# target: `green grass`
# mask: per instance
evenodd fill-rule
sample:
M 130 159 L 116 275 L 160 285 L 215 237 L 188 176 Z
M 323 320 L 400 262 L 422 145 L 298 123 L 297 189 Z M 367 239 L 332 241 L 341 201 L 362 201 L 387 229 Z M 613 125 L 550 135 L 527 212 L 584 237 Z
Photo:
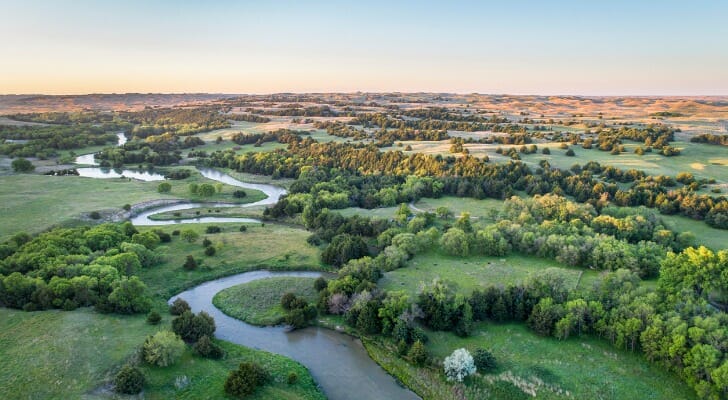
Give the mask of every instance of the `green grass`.
M 246 399 L 279 399 L 283 400 L 306 399 L 325 399 L 324 395 L 317 387 L 316 383 L 303 365 L 283 356 L 252 349 L 222 341 L 216 341 L 227 352 L 223 360 L 210 360 L 198 356 L 188 349 L 177 364 L 165 368 L 147 366 L 143 369 L 148 383 L 143 395 L 147 399 L 202 399 L 227 398 L 223 389 L 225 380 L 230 371 L 236 369 L 240 362 L 253 362 L 259 364 L 268 372 L 271 379 Z M 182 377 L 187 377 L 190 383 L 182 389 L 175 388 L 175 380 Z M 286 380 L 289 372 L 295 372 L 298 376 L 298 381 L 294 384 L 289 385 Z
M 315 278 L 283 277 L 274 277 L 254 281 L 228 288 L 216 294 L 213 299 L 213 304 L 227 315 L 251 324 L 261 326 L 276 325 L 282 323 L 285 311 L 280 304 L 280 300 L 283 295 L 288 292 L 294 293 L 297 297 L 303 297 L 309 302 L 315 302 L 317 294 L 313 286 Z
M 490 199 L 484 199 L 480 200 L 471 198 L 462 198 L 451 196 L 447 196 L 435 199 L 425 198 L 418 201 L 413 205 L 417 208 L 425 211 L 434 213 L 438 207 L 445 207 L 451 210 L 456 218 L 463 212 L 469 212 L 472 217 L 487 221 L 491 221 L 490 215 L 491 211 L 500 211 L 504 203 L 502 200 Z
M 467 338 L 461 338 L 451 333 L 441 332 L 427 332 L 430 339 L 426 347 L 436 359 L 441 360 L 458 348 L 466 348 L 472 352 L 481 347 L 491 348 L 499 363 L 499 368 L 490 378 L 496 380 L 503 379 L 507 372 L 526 381 L 536 382 L 536 377 L 546 383 L 538 389 L 538 398 L 561 398 L 553 390 L 567 391 L 576 399 L 694 399 L 693 391 L 676 376 L 651 363 L 639 354 L 616 349 L 603 340 L 592 337 L 575 337 L 564 341 L 541 337 L 532 332 L 523 324 L 496 324 L 478 323 L 473 335 Z M 489 386 L 488 378 L 476 378 L 469 383 L 476 386 Z
M 444 255 L 437 252 L 429 252 L 415 256 L 406 267 L 385 273 L 383 278 L 379 281 L 379 286 L 387 290 L 403 290 L 413 295 L 419 292 L 424 285 L 430 283 L 437 278 L 454 284 L 460 293 L 467 294 L 476 289 L 494 285 L 504 285 L 521 282 L 533 274 L 549 269 L 560 273 L 564 278 L 568 286 L 575 288 L 580 275 L 584 273 L 579 282 L 580 287 L 591 284 L 599 275 L 595 271 L 566 267 L 554 261 L 530 256 L 512 255 L 501 257 L 476 256 L 466 257 L 459 257 Z
M 144 316 L 125 316 L 100 314 L 86 308 L 70 312 L 55 310 L 51 311 L 29 312 L 0 308 L 0 357 L 3 361 L 0 366 L 0 398 L 62 399 L 78 398 L 112 376 L 116 367 L 123 363 L 142 343 L 145 337 L 159 329 L 146 324 Z M 169 317 L 165 315 L 163 323 L 169 323 Z
M 398 206 L 394 207 L 383 207 L 371 209 L 367 209 L 356 207 L 350 207 L 333 211 L 341 213 L 344 217 L 350 217 L 354 215 L 358 215 L 366 217 L 382 219 L 389 219 L 394 218 L 395 214 L 399 207 Z
M 675 232 L 692 232 L 695 236 L 695 241 L 696 245 L 703 245 L 717 251 L 728 248 L 728 230 L 717 229 L 709 226 L 705 222 L 691 219 L 687 217 L 676 215 L 661 215 L 660 217 L 669 229 Z
M 174 235 L 173 240 L 156 250 L 165 258 L 162 264 L 141 271 L 140 277 L 149 287 L 153 294 L 166 298 L 195 284 L 236 273 L 259 269 L 284 270 L 321 270 L 326 268 L 320 263 L 320 252 L 318 248 L 310 245 L 305 240 L 311 234 L 303 229 L 274 224 L 246 224 L 247 232 L 239 232 L 240 224 L 182 224 L 170 226 L 138 228 L 142 231 L 153 229 L 161 229 L 169 233 L 175 230 L 193 229 L 200 234 L 200 239 L 193 243 L 189 243 Z M 203 236 L 209 238 L 217 249 L 216 254 L 211 257 L 204 255 L 202 240 Z M 188 271 L 182 267 L 187 255 L 193 255 L 200 265 L 196 270 Z M 207 225 L 217 225 L 223 228 L 223 232 L 216 234 L 204 234 Z
M 157 326 L 147 325 L 143 315 L 129 316 L 99 314 L 87 308 L 74 311 L 51 311 L 29 312 L 0 308 L 0 371 L 0 399 L 27 399 L 108 398 L 105 389 L 120 366 L 134 358 L 134 354 L 148 335 L 169 326 L 171 316 L 163 312 L 163 322 Z M 222 388 L 228 373 L 243 361 L 254 361 L 261 364 L 274 378 L 249 398 L 258 399 L 323 399 L 324 397 L 305 367 L 285 357 L 224 342 L 218 341 L 228 354 L 221 360 L 211 360 L 198 357 L 188 350 L 177 364 L 163 368 L 143 366 L 143 371 L 148 381 L 144 391 L 144 398 L 157 399 L 178 398 L 182 399 L 225 398 Z M 183 374 L 189 378 L 190 384 L 182 390 L 177 390 L 174 385 L 175 379 Z M 290 371 L 296 372 L 299 378 L 298 383 L 289 386 L 285 381 Z
M 249 217 L 253 218 L 262 217 L 265 206 L 256 206 L 251 208 L 236 207 L 222 208 L 199 207 L 176 211 L 170 211 L 149 216 L 149 219 L 158 221 L 171 220 L 179 220 L 192 219 L 200 217 Z
M 79 222 L 83 213 L 98 211 L 106 214 L 121 211 L 124 204 L 132 204 L 159 199 L 188 199 L 200 201 L 253 202 L 264 198 L 264 194 L 256 190 L 246 190 L 247 196 L 242 199 L 233 198 L 232 193 L 241 188 L 225 185 L 222 192 L 207 198 L 190 195 L 188 188 L 189 183 L 216 183 L 196 173 L 188 179 L 176 181 L 168 181 L 172 186 L 171 193 L 162 194 L 157 192 L 158 182 L 146 182 L 124 179 L 97 179 L 72 176 L 58 177 L 28 174 L 0 176 L 0 241 L 5 240 L 17 232 L 37 233 L 55 225 Z

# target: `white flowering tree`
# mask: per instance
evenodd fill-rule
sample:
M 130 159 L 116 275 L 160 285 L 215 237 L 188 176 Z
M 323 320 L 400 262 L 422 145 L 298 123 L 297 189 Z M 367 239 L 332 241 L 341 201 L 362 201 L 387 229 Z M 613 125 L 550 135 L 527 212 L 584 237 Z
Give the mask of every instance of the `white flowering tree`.
M 472 355 L 464 348 L 460 348 L 455 350 L 451 355 L 445 358 L 444 363 L 444 371 L 446 376 L 449 381 L 455 380 L 461 382 L 466 377 L 475 373 L 476 369 Z

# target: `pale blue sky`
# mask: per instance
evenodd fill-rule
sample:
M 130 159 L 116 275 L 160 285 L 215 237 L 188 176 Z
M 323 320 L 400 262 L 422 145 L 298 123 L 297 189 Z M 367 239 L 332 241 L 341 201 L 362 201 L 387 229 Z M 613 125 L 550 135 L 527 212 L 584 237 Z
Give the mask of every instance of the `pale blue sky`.
M 511 1 L 505 2 L 355 1 L 176 1 L 0 0 L 0 93 L 171 92 L 263 93 L 287 91 L 428 91 L 608 95 L 717 94 L 728 95 L 728 1 Z

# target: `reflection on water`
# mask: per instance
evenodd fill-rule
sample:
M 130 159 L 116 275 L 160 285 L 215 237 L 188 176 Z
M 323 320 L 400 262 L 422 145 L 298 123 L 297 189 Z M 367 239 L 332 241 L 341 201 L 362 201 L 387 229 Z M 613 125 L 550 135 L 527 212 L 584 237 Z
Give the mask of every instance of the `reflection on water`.
M 86 177 L 106 179 L 111 178 L 120 178 L 122 177 L 135 179 L 145 181 L 160 181 L 165 179 L 163 175 L 154 172 L 122 169 L 116 169 L 95 167 L 77 168 L 79 176 Z
M 401 386 L 370 358 L 359 340 L 332 330 L 314 327 L 288 332 L 282 327 L 256 327 L 225 315 L 212 304 L 212 299 L 216 293 L 226 288 L 259 279 L 276 276 L 319 277 L 321 273 L 313 272 L 289 272 L 275 273 L 267 271 L 253 271 L 207 282 L 171 298 L 170 303 L 179 297 L 187 301 L 194 312 L 205 311 L 215 318 L 217 329 L 215 334 L 218 338 L 235 343 L 284 355 L 299 361 L 307 367 L 330 399 L 402 399 L 406 400 L 418 398 L 414 393 Z
M 75 164 L 84 165 L 99 165 L 99 163 L 95 161 L 95 153 L 89 153 L 91 154 L 86 154 L 79 156 L 75 159 Z M 117 140 L 117 146 L 122 146 L 127 142 L 127 138 L 123 132 L 121 132 L 116 134 L 118 139 Z

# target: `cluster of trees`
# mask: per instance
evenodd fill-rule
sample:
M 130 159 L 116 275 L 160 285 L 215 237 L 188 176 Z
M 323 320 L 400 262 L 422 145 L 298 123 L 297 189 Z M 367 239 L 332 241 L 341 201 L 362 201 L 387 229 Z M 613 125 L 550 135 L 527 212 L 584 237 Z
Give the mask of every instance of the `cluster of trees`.
M 137 111 L 122 111 L 115 113 L 118 119 L 134 124 L 133 128 L 130 133 L 132 137 L 143 139 L 152 136 L 167 134 L 178 136 L 187 136 L 203 132 L 230 127 L 229 116 L 221 113 L 219 107 L 211 106 L 201 107 L 148 108 Z
M 691 137 L 690 141 L 697 143 L 702 143 L 728 146 L 728 135 L 717 135 L 711 134 L 705 133 L 707 134 L 701 134 Z
M 310 133 L 306 131 L 294 131 L 286 129 L 279 129 L 279 130 L 256 134 L 250 134 L 242 132 L 239 132 L 233 136 L 232 141 L 237 144 L 241 145 L 252 144 L 259 146 L 267 142 L 289 143 L 291 142 L 300 140 L 299 135 L 307 135 Z
M 56 229 L 33 238 L 24 234 L 18 234 L 0 246 L 0 304 L 7 307 L 34 310 L 57 308 L 69 310 L 84 306 L 94 306 L 101 312 L 134 313 L 147 312 L 151 304 L 145 285 L 135 274 L 143 268 L 149 268 L 162 261 L 153 250 L 162 240 L 156 232 L 138 233 L 130 223 L 120 224 L 103 224 L 90 228 Z
M 303 297 L 297 297 L 294 293 L 286 292 L 281 298 L 281 306 L 285 311 L 284 322 L 291 327 L 295 329 L 306 327 L 315 318 L 318 313 L 316 306 L 308 303 Z
M 247 113 L 229 113 L 224 115 L 229 119 L 236 121 L 241 121 L 257 123 L 266 123 L 271 121 L 270 118 L 264 117 L 259 115 Z
M 662 214 L 682 214 L 695 219 L 705 219 L 709 212 L 721 215 L 709 221 L 723 221 L 727 200 L 724 196 L 714 197 L 695 193 L 690 185 L 673 190 L 674 179 L 667 177 L 652 177 L 636 171 L 605 167 L 593 162 L 566 170 L 553 168 L 545 161 L 535 170 L 520 162 L 491 165 L 478 158 L 467 155 L 459 158 L 427 155 L 422 153 L 406 154 L 399 151 L 380 152 L 376 146 L 338 143 L 319 143 L 307 138 L 299 142 L 290 143 L 288 149 L 261 154 L 249 154 L 237 156 L 232 152 L 215 152 L 205 161 L 207 165 L 226 167 L 241 171 L 284 177 L 297 178 L 304 168 L 342 173 L 347 170 L 350 175 L 368 179 L 370 175 L 393 176 L 394 181 L 382 177 L 367 181 L 369 196 L 351 197 L 357 205 L 370 208 L 386 204 L 374 200 L 373 191 L 391 193 L 391 184 L 404 181 L 409 175 L 428 176 L 441 187 L 437 195 L 454 195 L 459 197 L 492 198 L 507 198 L 519 191 L 524 191 L 530 195 L 552 193 L 572 196 L 579 202 L 588 202 L 597 206 L 610 202 L 622 206 L 644 206 L 658 208 Z M 627 189 L 612 181 L 628 182 L 635 179 Z
M 69 126 L 64 125 L 56 126 L 14 126 L 0 125 L 0 154 L 6 155 L 10 157 L 35 157 L 43 159 L 57 155 L 59 150 L 77 149 L 92 146 L 98 146 L 117 143 L 117 135 L 108 132 L 119 129 L 118 124 L 104 124 L 100 125 L 85 124 Z

